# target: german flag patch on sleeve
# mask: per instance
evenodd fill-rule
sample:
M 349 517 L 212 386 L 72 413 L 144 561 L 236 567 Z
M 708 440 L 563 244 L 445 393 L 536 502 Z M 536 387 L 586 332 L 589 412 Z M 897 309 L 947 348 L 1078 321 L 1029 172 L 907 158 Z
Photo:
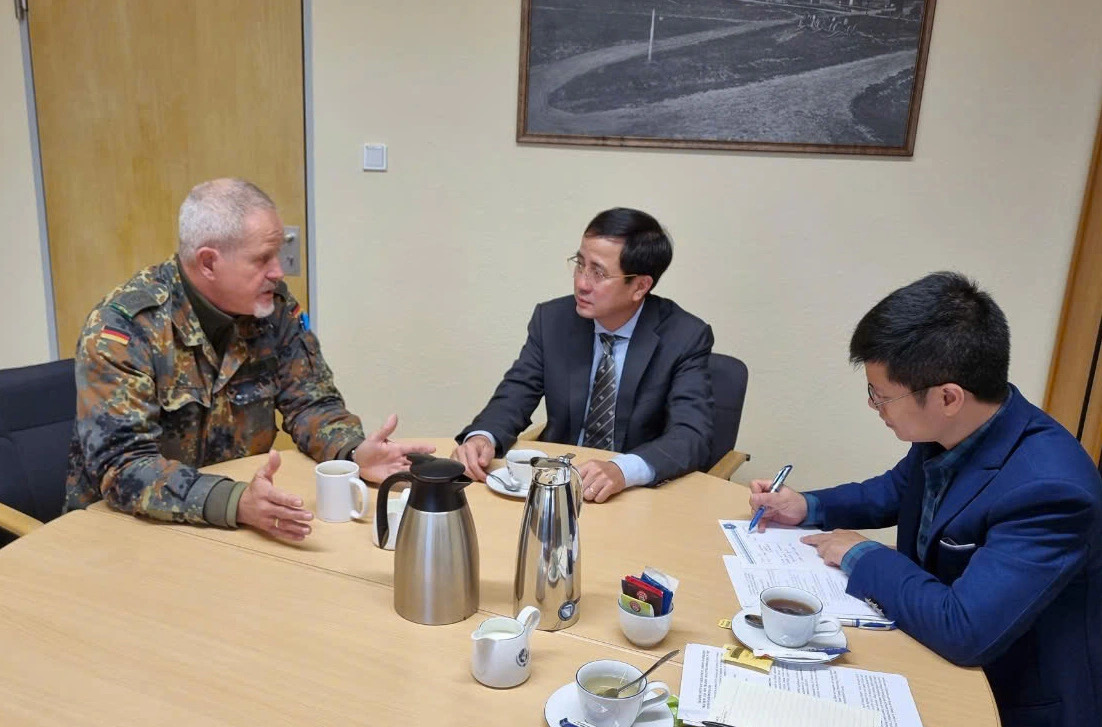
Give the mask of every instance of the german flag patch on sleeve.
M 115 328 L 105 326 L 102 330 L 101 334 L 101 338 L 126 346 L 132 337 L 127 333 Z

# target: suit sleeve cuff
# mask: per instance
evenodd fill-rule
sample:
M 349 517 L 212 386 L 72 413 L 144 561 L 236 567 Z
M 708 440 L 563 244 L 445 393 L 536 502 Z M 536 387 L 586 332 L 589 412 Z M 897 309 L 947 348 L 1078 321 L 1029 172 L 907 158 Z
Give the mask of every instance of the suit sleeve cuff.
M 807 515 L 800 524 L 806 526 L 818 526 L 823 524 L 823 509 L 819 498 L 812 493 L 803 493 L 807 506 Z
M 486 437 L 497 451 L 498 444 L 495 438 L 489 431 L 481 430 L 476 430 L 468 433 L 463 440 L 463 444 L 473 437 L 478 435 Z
M 841 569 L 847 576 L 851 575 L 858 562 L 861 558 L 872 550 L 879 548 L 886 547 L 879 543 L 874 541 L 864 541 L 855 545 L 844 555 L 840 564 Z
M 619 467 L 624 475 L 626 487 L 632 487 L 650 484 L 655 478 L 655 470 L 644 460 L 640 456 L 632 454 L 620 454 L 610 460 Z

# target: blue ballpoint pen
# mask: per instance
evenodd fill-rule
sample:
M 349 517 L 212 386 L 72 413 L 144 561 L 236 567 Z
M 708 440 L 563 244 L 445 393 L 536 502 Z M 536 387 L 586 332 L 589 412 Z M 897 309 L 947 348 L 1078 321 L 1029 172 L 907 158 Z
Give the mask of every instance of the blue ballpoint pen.
M 839 618 L 838 620 L 842 626 L 871 630 L 892 630 L 897 628 L 895 621 L 873 621 L 861 619 L 849 618 Z
M 769 489 L 770 494 L 778 491 L 783 484 L 786 478 L 792 469 L 792 464 L 783 466 L 776 476 Z M 754 532 L 765 511 L 765 506 L 760 506 L 754 515 L 749 525 L 748 530 L 751 534 Z

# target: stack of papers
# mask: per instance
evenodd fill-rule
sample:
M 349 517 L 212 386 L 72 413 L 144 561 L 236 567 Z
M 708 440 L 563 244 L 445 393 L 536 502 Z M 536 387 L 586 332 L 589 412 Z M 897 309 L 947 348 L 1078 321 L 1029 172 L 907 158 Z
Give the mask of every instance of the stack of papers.
M 880 716 L 880 727 L 921 727 L 922 724 L 905 676 L 844 667 L 804 666 L 774 664 L 768 675 L 759 673 L 723 662 L 723 649 L 699 644 L 686 644 L 679 698 L 678 717 L 687 724 L 697 725 L 710 718 L 714 702 L 720 710 L 724 702 L 720 700 L 720 686 L 726 680 L 742 681 L 876 712 Z M 805 713 L 802 725 L 829 724 L 818 720 L 818 713 Z M 736 720 L 727 724 L 742 726 L 751 724 Z
M 843 623 L 859 620 L 888 624 L 892 622 L 863 601 L 846 594 L 848 578 L 840 569 L 826 565 L 812 546 L 799 542 L 802 536 L 824 532 L 816 529 L 788 527 L 771 524 L 765 532 L 748 533 L 749 520 L 719 520 L 720 525 L 737 556 L 724 556 L 725 565 L 740 604 L 750 613 L 760 613 L 760 593 L 770 586 L 786 586 L 799 588 L 813 593 L 824 602 L 824 615 L 844 619 Z

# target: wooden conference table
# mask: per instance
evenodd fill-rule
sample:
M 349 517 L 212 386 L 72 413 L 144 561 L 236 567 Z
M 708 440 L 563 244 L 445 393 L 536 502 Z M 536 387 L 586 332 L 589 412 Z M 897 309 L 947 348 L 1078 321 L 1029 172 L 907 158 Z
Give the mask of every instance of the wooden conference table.
M 156 523 L 113 512 L 102 503 L 59 519 L 0 551 L 0 724 L 346 724 L 543 725 L 543 703 L 556 688 L 572 681 L 577 666 L 596 658 L 618 658 L 645 668 L 655 655 L 691 643 L 723 645 L 734 638 L 715 624 L 740 610 L 720 556 L 731 552 L 716 520 L 748 517 L 746 488 L 698 472 L 653 490 L 627 491 L 605 504 L 585 503 L 580 514 L 582 591 L 579 621 L 570 629 L 533 636 L 532 679 L 515 689 L 493 691 L 469 676 L 470 632 L 489 615 L 512 614 L 511 587 L 523 500 L 502 496 L 477 482 L 466 490 L 480 541 L 481 610 L 463 623 L 432 627 L 411 624 L 395 614 L 392 604 L 393 553 L 373 546 L 368 521 L 333 524 L 315 520 L 312 536 L 294 546 L 252 532 Z M 997 711 L 982 671 L 953 666 L 901 632 L 846 630 L 851 652 L 835 664 L 905 674 L 925 725 L 998 725 Z M 634 647 L 619 632 L 617 613 L 620 577 L 651 565 L 680 578 L 671 634 L 650 651 Z M 314 506 L 313 462 L 297 452 L 286 452 L 275 483 Z M 206 468 L 247 481 L 259 465 L 257 457 Z M 655 676 L 680 691 L 681 658 L 661 666 Z M 542 451 L 606 458 L 612 454 L 540 442 Z M 451 439 L 438 439 L 438 455 L 451 453 Z

